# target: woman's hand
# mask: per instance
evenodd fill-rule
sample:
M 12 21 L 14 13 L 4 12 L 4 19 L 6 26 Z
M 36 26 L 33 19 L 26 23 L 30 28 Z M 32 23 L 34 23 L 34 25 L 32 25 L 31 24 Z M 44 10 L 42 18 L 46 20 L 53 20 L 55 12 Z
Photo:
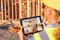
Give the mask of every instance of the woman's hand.
M 20 24 L 15 24 L 16 27 L 12 27 L 14 26 L 10 25 L 9 31 L 13 33 L 17 32 L 22 29 L 21 28 Z
M 22 27 L 20 24 L 15 24 L 16 26 L 16 28 L 15 28 L 11 26 L 10 25 L 9 31 L 13 33 L 17 32 L 20 38 L 20 40 L 23 40 L 23 36 Z

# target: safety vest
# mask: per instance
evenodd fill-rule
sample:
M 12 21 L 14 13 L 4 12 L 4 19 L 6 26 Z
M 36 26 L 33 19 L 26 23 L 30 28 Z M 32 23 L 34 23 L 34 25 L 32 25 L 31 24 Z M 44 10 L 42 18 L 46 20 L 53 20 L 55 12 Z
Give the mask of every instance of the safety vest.
M 55 27 L 57 28 L 46 28 L 45 30 L 38 33 L 35 33 L 33 36 L 33 40 L 56 40 L 56 36 L 55 38 L 54 33 L 57 33 L 55 31 L 60 27 Z

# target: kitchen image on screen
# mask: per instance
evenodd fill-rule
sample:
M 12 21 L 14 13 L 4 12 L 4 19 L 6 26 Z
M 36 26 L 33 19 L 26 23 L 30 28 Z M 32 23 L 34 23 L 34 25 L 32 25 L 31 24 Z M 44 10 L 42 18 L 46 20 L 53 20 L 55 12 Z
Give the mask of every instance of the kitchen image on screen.
M 40 18 L 38 17 L 36 18 L 27 19 L 22 21 L 25 34 L 29 33 L 33 32 L 32 33 L 42 30 L 42 26 L 40 20 Z

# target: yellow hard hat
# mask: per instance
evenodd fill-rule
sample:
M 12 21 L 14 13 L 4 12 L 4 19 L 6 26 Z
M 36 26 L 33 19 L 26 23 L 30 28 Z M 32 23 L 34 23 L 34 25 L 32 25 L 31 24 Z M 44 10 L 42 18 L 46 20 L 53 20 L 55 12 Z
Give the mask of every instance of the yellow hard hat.
M 42 2 L 46 5 L 54 9 L 59 10 L 60 10 L 60 0 L 40 0 L 40 2 Z

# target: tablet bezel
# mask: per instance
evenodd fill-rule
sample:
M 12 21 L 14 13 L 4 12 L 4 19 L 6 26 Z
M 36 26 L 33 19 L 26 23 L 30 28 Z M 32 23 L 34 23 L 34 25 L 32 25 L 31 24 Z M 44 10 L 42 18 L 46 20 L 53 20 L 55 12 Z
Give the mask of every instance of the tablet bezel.
M 20 24 L 21 24 L 21 26 L 23 26 L 23 23 L 22 22 L 23 20 L 31 19 L 31 18 L 36 18 L 39 17 L 41 23 L 42 23 L 42 19 L 41 19 L 41 16 L 34 16 L 34 17 L 22 18 L 20 19 Z M 33 34 L 33 33 L 36 33 L 39 32 L 43 30 L 43 27 L 42 27 L 42 30 L 36 32 L 30 32 L 30 33 L 25 34 L 25 32 L 24 32 L 24 28 L 22 27 L 22 30 L 24 35 L 27 35 L 27 34 Z M 42 25 L 43 26 L 43 25 Z

